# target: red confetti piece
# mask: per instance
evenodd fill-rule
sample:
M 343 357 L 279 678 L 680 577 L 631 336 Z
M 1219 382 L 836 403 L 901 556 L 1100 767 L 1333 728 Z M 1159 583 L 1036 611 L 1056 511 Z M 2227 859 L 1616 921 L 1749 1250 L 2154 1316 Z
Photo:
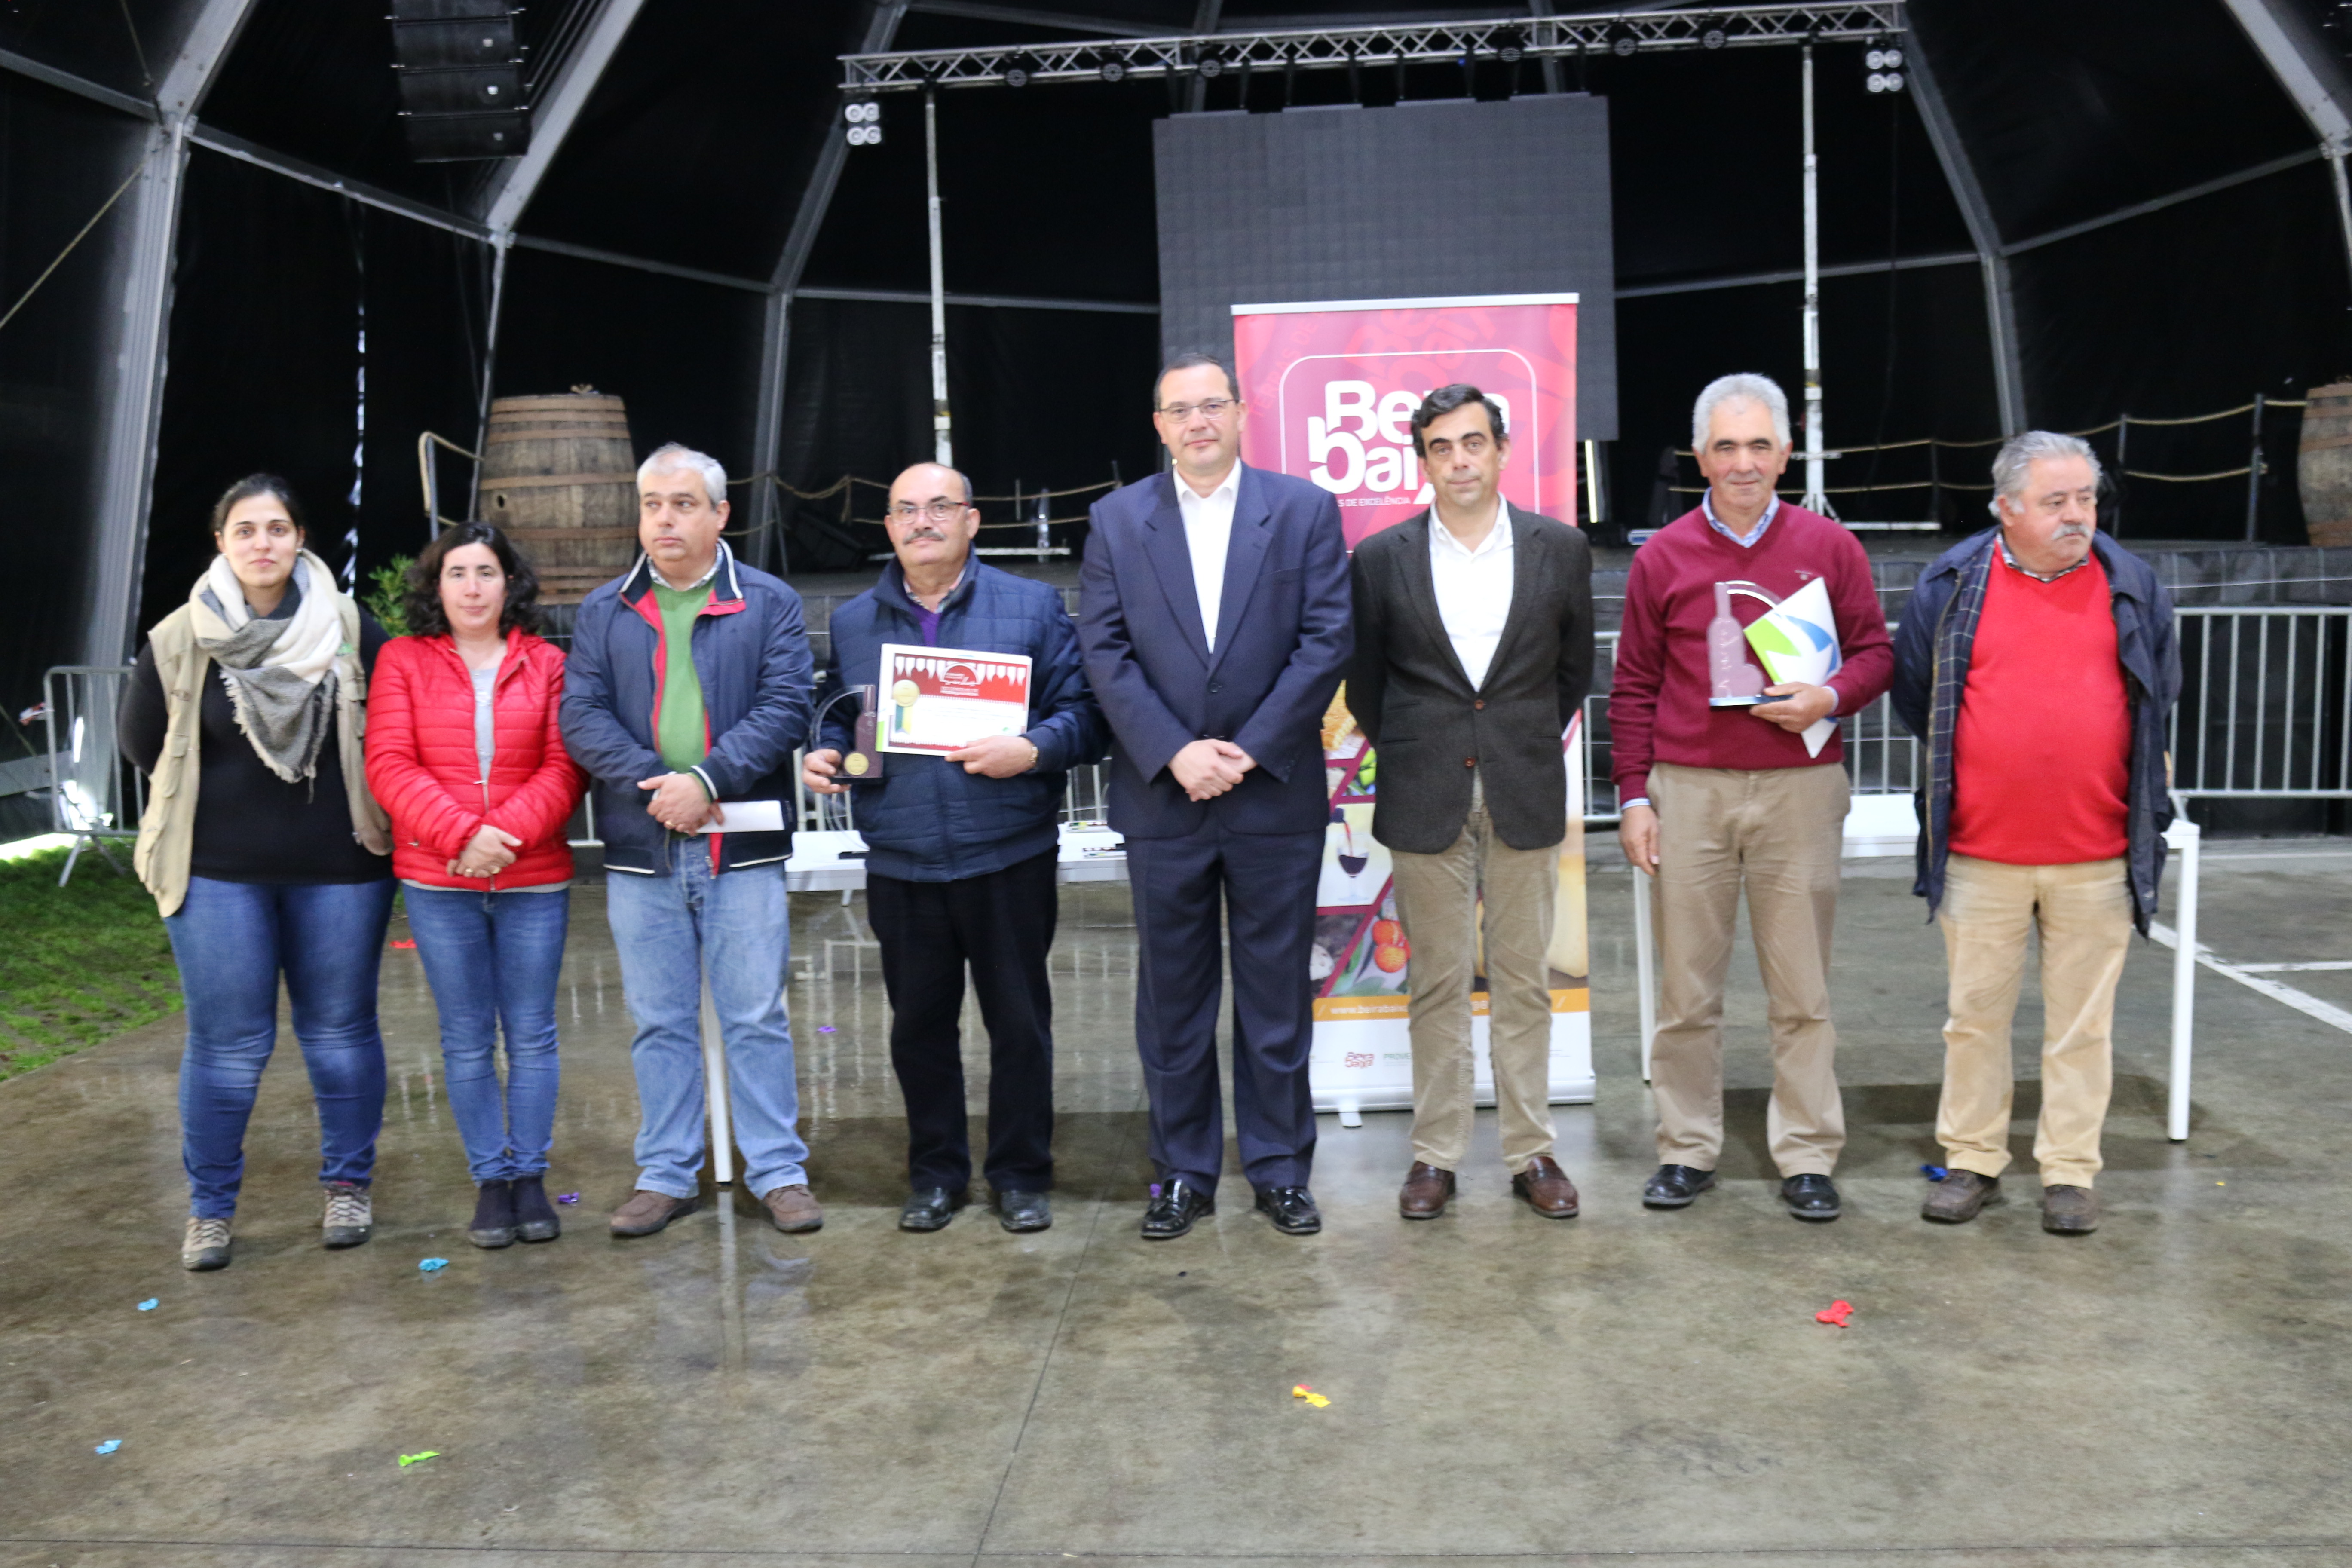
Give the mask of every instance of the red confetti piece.
M 415 950 L 417 944 L 414 939 L 407 940 L 394 940 L 390 942 L 391 949 L 398 950 Z
M 1830 1307 L 1815 1313 L 1816 1321 L 1843 1328 L 1850 1326 L 1849 1321 L 1854 1309 L 1852 1303 L 1842 1299 L 1833 1302 Z

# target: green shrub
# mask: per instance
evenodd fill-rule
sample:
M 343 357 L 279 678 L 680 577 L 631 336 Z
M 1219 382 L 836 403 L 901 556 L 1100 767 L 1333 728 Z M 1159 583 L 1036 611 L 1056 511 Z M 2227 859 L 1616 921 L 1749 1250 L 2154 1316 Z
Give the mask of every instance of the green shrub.
M 392 637 L 409 635 L 404 601 L 405 574 L 415 560 L 410 555 L 397 555 L 368 574 L 372 587 L 361 598 L 362 605 Z
M 30 1069 L 177 1010 L 182 1005 L 176 970 L 154 900 L 134 878 L 117 875 L 95 852 L 84 854 L 68 886 L 56 885 L 68 851 L 59 849 L 0 864 L 0 1079 Z

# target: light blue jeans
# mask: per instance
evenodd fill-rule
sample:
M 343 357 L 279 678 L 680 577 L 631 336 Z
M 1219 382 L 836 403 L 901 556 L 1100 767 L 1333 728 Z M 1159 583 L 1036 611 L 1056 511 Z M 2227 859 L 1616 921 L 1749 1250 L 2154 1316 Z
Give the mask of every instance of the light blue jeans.
M 796 1130 L 798 1109 L 793 1047 L 782 994 L 789 951 L 788 901 L 781 863 L 713 875 L 705 846 L 698 841 L 674 853 L 668 877 L 607 872 L 608 910 L 628 1006 L 636 1027 L 631 1052 L 641 1100 L 637 1187 L 680 1198 L 695 1195 L 706 1152 L 705 1082 L 699 1035 L 701 980 L 707 970 L 727 1056 L 731 1114 L 747 1186 L 755 1196 L 805 1180 L 806 1146 Z
M 569 890 L 498 890 L 406 887 L 405 906 L 436 1006 L 449 1106 L 466 1149 L 470 1177 L 477 1184 L 545 1173 L 560 1088 L 555 998 L 568 927 Z M 509 1073 L 502 1095 L 497 1069 L 497 1046 L 502 1023 Z

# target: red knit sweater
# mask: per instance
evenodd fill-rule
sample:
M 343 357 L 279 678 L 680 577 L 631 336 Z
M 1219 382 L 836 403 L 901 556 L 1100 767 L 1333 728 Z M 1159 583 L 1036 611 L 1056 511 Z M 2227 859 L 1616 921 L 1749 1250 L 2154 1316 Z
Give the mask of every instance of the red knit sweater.
M 2126 854 L 2131 717 L 2121 666 L 2108 579 L 2095 554 L 2083 566 L 2045 584 L 2007 565 L 1995 550 L 1954 735 L 1954 791 L 1950 822 L 1951 852 L 2011 865 L 2061 865 L 2108 859 Z
M 1704 768 L 1754 770 L 1839 764 L 1843 757 L 1841 738 L 1833 736 L 1817 757 L 1809 756 L 1801 738 L 1740 709 L 1712 709 L 1706 631 L 1714 615 L 1713 584 L 1744 579 L 1784 598 L 1817 577 L 1826 579 L 1844 665 L 1830 682 L 1839 694 L 1838 716 L 1866 709 L 1886 690 L 1894 672 L 1891 647 L 1866 553 L 1842 525 L 1783 501 L 1763 538 L 1751 550 L 1722 535 L 1696 510 L 1676 520 L 1640 547 L 1631 569 L 1609 708 L 1612 772 L 1621 801 L 1646 795 L 1648 772 L 1655 761 Z M 1734 612 L 1745 625 L 1767 607 L 1747 595 L 1733 596 Z

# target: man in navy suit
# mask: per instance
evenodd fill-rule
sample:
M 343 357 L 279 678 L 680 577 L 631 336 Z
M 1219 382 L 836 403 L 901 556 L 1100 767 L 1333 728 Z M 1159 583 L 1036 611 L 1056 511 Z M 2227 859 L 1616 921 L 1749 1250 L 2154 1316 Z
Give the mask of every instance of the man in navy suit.
M 1174 469 L 1120 489 L 1094 505 L 1083 570 L 1079 637 L 1088 678 L 1113 731 L 1108 820 L 1124 837 L 1141 953 L 1136 1029 L 1150 1102 L 1150 1154 L 1159 1179 L 1141 1226 L 1146 1239 L 1175 1238 L 1212 1209 L 1224 1150 L 1215 1035 L 1222 1000 L 1221 905 L 1226 917 L 1235 993 L 1233 1076 L 1240 1157 L 1258 1205 L 1286 1235 L 1315 1234 L 1321 1221 L 1307 1185 L 1316 1134 L 1307 1078 L 1313 1015 L 1308 965 L 1328 805 L 1319 727 L 1353 649 L 1347 553 L 1335 500 L 1312 483 L 1238 462 L 1245 413 L 1231 370 L 1207 353 L 1174 358 L 1156 381 L 1154 421 Z

